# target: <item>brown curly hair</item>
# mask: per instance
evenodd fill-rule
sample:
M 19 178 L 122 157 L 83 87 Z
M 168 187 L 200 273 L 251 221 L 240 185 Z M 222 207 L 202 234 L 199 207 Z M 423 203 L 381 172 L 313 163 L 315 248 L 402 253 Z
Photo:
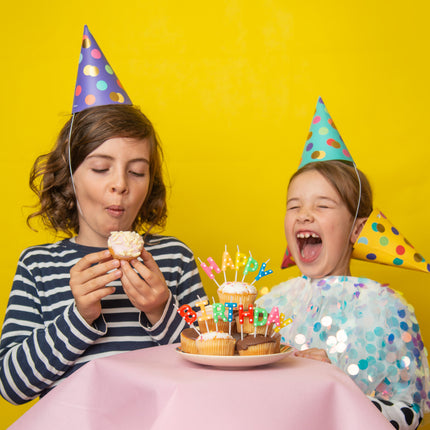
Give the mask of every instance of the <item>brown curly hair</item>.
M 71 124 L 71 166 L 73 173 L 88 155 L 107 140 L 120 137 L 124 138 L 147 139 L 150 145 L 150 182 L 147 196 L 140 209 L 132 227 L 135 230 L 148 232 L 154 227 L 164 228 L 167 216 L 166 199 L 166 189 L 162 175 L 162 164 L 163 156 L 161 147 L 153 126 L 149 119 L 137 107 L 128 105 L 107 105 L 89 108 L 75 114 L 74 118 L 70 118 L 60 132 L 52 152 L 37 157 L 30 174 L 30 186 L 39 198 L 38 209 L 27 217 L 27 223 L 31 228 L 31 221 L 36 217 L 40 217 L 45 226 L 58 232 L 63 232 L 69 236 L 79 233 L 78 211 L 70 173 L 69 164 L 68 142 Z

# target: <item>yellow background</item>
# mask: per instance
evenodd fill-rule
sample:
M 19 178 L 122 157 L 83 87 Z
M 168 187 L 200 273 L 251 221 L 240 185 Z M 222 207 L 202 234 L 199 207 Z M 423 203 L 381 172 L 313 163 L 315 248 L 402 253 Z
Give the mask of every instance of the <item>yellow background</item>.
M 2 47 L 0 75 L 1 169 L 2 199 L 0 247 L 1 262 L 0 323 L 3 317 L 19 254 L 26 246 L 53 240 L 46 232 L 33 233 L 25 225 L 26 206 L 35 202 L 28 188 L 28 173 L 36 156 L 50 149 L 71 108 L 83 27 L 86 23 L 129 94 L 154 123 L 162 141 L 170 184 L 168 232 L 180 238 L 202 259 L 212 256 L 219 263 L 225 243 L 233 255 L 238 244 L 243 252 L 250 250 L 258 262 L 271 258 L 268 267 L 276 271 L 256 285 L 269 287 L 298 273 L 296 269 L 279 270 L 285 244 L 283 226 L 287 180 L 298 164 L 318 96 L 322 96 L 343 138 L 359 167 L 367 173 L 374 188 L 376 204 L 423 255 L 430 259 L 428 224 L 430 217 L 429 190 L 429 119 L 430 115 L 428 9 L 427 2 L 359 1 L 220 0 L 209 2 L 190 0 L 87 1 L 59 2 L 23 0 L 3 6 L 1 32 Z M 401 290 L 415 308 L 425 340 L 430 343 L 430 321 L 427 308 L 430 295 L 428 274 L 354 261 L 353 274 L 367 276 Z M 29 407 L 14 407 L 0 399 L 0 428 L 6 428 Z M 215 285 L 202 271 L 202 279 L 209 295 L 215 295 Z

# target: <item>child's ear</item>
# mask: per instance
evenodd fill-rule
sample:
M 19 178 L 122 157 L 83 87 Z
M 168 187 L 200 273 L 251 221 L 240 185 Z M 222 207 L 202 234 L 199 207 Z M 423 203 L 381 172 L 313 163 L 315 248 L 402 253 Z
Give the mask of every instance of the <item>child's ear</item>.
M 369 217 L 364 217 L 362 218 L 357 218 L 357 220 L 355 222 L 353 230 L 351 236 L 351 243 L 354 244 L 358 238 L 368 218 Z

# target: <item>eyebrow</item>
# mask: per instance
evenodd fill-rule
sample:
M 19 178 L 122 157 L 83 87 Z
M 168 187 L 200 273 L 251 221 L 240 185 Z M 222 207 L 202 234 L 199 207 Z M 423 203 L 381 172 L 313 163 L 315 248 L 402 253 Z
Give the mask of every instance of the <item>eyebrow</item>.
M 99 158 L 104 159 L 111 161 L 114 160 L 114 157 L 108 155 L 102 154 L 91 154 L 87 156 L 87 159 L 95 158 Z M 149 160 L 148 160 L 145 158 L 136 158 L 128 161 L 128 163 L 139 162 L 143 162 L 149 164 Z
M 330 197 L 326 196 L 318 196 L 314 199 L 317 200 L 325 200 L 330 201 L 337 204 L 340 202 L 336 200 L 335 200 Z M 299 197 L 293 197 L 289 199 L 287 199 L 287 204 L 291 202 L 299 201 L 302 199 Z

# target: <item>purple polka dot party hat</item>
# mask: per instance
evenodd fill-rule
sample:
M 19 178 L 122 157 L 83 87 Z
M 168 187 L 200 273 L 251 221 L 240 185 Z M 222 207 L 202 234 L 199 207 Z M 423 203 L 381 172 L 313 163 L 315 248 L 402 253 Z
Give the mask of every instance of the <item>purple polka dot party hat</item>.
M 354 163 L 354 162 L 327 109 L 321 97 L 318 100 L 315 111 L 300 162 L 299 169 L 308 163 L 320 161 L 339 160 L 346 161 Z
M 85 25 L 79 60 L 78 71 L 74 96 L 72 113 L 76 113 L 91 107 L 114 104 L 123 104 L 132 105 L 131 101 L 116 75 L 89 30 Z

